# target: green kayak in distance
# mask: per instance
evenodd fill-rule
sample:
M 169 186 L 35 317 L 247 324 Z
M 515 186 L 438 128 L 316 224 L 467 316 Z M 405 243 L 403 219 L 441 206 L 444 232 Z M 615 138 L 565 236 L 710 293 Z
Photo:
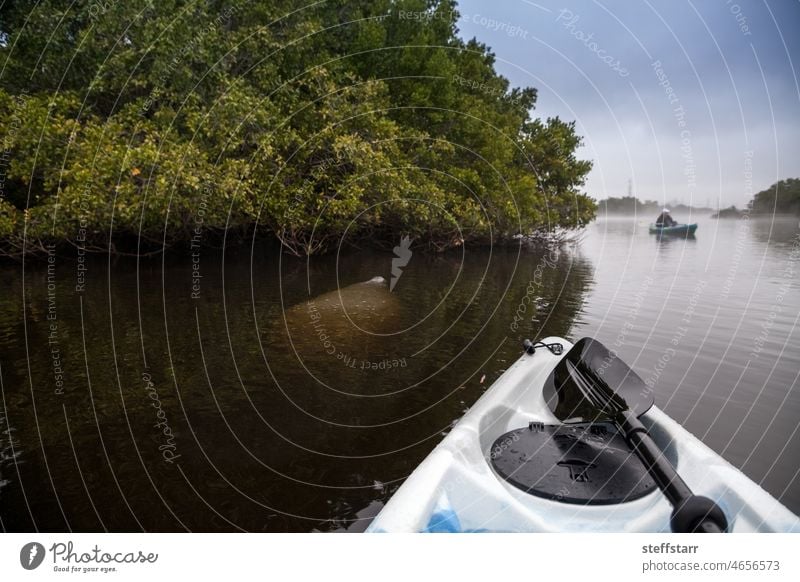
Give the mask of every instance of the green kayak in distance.
M 670 235 L 693 235 L 697 228 L 698 224 L 695 223 L 691 224 L 681 224 L 669 227 L 661 227 L 654 224 L 650 224 L 649 229 L 649 234 Z

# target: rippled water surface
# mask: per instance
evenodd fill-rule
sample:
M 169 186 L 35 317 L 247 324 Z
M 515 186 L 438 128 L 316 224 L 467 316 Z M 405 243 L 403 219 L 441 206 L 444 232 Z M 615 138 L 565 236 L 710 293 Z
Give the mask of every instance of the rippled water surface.
M 80 272 L 75 257 L 64 251 L 48 262 L 1 266 L 0 327 L 0 515 L 3 530 L 147 531 L 257 531 L 362 530 L 405 478 L 477 398 L 519 356 L 522 339 L 556 334 L 575 339 L 591 334 L 615 349 L 655 390 L 657 404 L 793 510 L 799 512 L 800 333 L 799 234 L 797 220 L 701 220 L 694 240 L 649 236 L 644 219 L 614 218 L 592 224 L 579 244 L 554 253 L 531 249 L 466 249 L 435 258 L 416 251 L 389 293 L 393 253 L 352 250 L 307 261 L 290 258 L 267 246 L 242 247 L 146 260 L 91 258 Z M 376 276 L 386 277 L 387 284 L 357 284 Z

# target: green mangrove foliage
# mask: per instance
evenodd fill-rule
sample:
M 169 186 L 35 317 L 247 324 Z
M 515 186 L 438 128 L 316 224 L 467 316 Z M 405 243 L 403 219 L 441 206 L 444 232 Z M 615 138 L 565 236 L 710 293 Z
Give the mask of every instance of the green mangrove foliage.
M 514 88 L 494 70 L 494 57 L 487 45 L 458 38 L 456 4 L 451 0 L 332 0 L 300 6 L 293 1 L 18 0 L 0 5 L 0 110 L 3 146 L 0 160 L 0 247 L 6 255 L 30 251 L 50 243 L 69 243 L 102 250 L 125 237 L 160 246 L 218 233 L 269 232 L 295 254 L 322 252 L 343 235 L 384 241 L 404 234 L 442 250 L 462 243 L 508 241 L 512 236 L 581 227 L 594 217 L 595 203 L 580 191 L 591 163 L 575 158 L 580 141 L 573 123 L 532 118 L 536 90 Z
M 748 205 L 754 214 L 792 214 L 800 217 L 800 179 L 796 178 L 790 178 L 777 182 L 765 190 L 757 193 Z

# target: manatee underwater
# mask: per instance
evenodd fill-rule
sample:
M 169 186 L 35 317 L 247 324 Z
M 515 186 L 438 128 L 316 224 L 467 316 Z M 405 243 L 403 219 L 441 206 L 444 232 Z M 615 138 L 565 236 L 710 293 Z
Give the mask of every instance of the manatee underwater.
M 354 405 L 353 396 L 378 396 L 401 391 L 414 382 L 415 368 L 412 364 L 412 351 L 404 340 L 413 310 L 396 294 L 390 292 L 387 278 L 375 277 L 368 280 L 328 291 L 299 302 L 276 313 L 266 322 L 261 344 L 270 370 L 265 376 L 267 388 L 257 394 L 262 406 L 288 405 L 313 417 L 350 426 L 383 422 L 392 417 L 391 407 L 397 404 L 397 399 L 375 398 L 370 405 Z M 303 291 L 293 287 L 290 294 L 288 287 L 283 297 L 305 299 Z M 371 433 L 357 430 L 346 438 L 360 439 Z
M 284 338 L 290 339 L 295 352 L 304 360 L 320 361 L 320 355 L 325 354 L 331 357 L 322 360 L 336 361 L 338 366 L 360 369 L 381 369 L 404 366 L 396 354 L 398 337 L 386 336 L 402 329 L 401 302 L 389 289 L 386 279 L 378 276 L 371 279 L 325 293 L 286 309 L 279 321 Z M 307 357 L 312 350 L 316 352 L 312 358 Z

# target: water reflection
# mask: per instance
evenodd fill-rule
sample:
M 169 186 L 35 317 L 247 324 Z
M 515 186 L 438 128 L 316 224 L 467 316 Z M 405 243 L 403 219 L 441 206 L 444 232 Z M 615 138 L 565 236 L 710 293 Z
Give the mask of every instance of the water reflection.
M 196 278 L 189 253 L 142 261 L 93 259 L 88 264 L 86 290 L 76 294 L 75 261 L 69 256 L 58 257 L 52 296 L 48 298 L 47 265 L 27 265 L 24 288 L 19 267 L 0 268 L 0 281 L 9 292 L 0 296 L 0 357 L 5 409 L 2 451 L 13 434 L 19 463 L 10 471 L 8 453 L 0 467 L 0 516 L 6 530 L 147 531 L 359 531 L 465 411 L 519 355 L 522 339 L 558 335 L 574 338 L 589 334 L 616 348 L 628 364 L 653 382 L 657 404 L 797 512 L 800 494 L 794 475 L 800 448 L 797 372 L 800 367 L 796 315 L 800 310 L 797 277 L 797 228 L 751 220 L 747 231 L 736 221 L 701 221 L 696 240 L 649 236 L 646 224 L 622 218 L 593 224 L 580 245 L 555 252 L 527 249 L 468 249 L 443 256 L 414 253 L 393 289 L 348 287 L 378 276 L 391 280 L 392 252 L 352 251 L 307 261 L 290 258 L 269 246 L 202 251 L 200 279 Z M 63 394 L 56 390 L 52 347 L 58 347 L 65 382 Z M 675 349 L 667 366 L 656 368 L 669 348 Z
M 49 318 L 46 265 L 28 266 L 25 282 L 25 321 L 22 317 L 22 281 L 17 269 L 2 270 L 12 292 L 0 298 L 4 393 L 20 442 L 43 442 L 28 451 L 18 477 L 12 473 L 0 494 L 0 514 L 8 530 L 133 531 L 137 530 L 262 531 L 358 530 L 488 386 L 518 357 L 523 337 L 569 333 L 591 284 L 592 267 L 577 248 L 551 254 L 518 249 L 471 249 L 438 257 L 416 252 L 391 294 L 384 288 L 346 288 L 376 276 L 390 279 L 392 253 L 360 251 L 302 261 L 287 257 L 271 247 L 259 247 L 251 258 L 241 249 L 203 252 L 199 284 L 189 256 L 174 255 L 150 261 L 91 259 L 84 292 L 75 293 L 75 262 L 60 256 L 55 269 L 55 322 Z M 56 393 L 50 342 L 53 322 L 65 380 L 63 394 Z M 337 351 L 329 354 L 312 323 L 308 300 L 313 302 Z M 25 509 L 24 496 L 38 499 L 31 515 Z
M 616 348 L 624 360 L 653 385 L 656 403 L 700 438 L 795 511 L 800 510 L 800 487 L 796 475 L 800 436 L 795 429 L 800 415 L 800 392 L 796 390 L 800 360 L 800 340 L 796 318 L 800 308 L 797 276 L 799 230 L 796 223 L 785 222 L 777 229 L 771 219 L 753 218 L 746 220 L 700 220 L 695 242 L 675 239 L 666 244 L 656 243 L 657 254 L 641 232 L 609 236 L 606 225 L 596 224 L 592 243 L 584 248 L 595 266 L 595 283 L 575 335 L 591 335 Z
M 14 470 L 17 465 L 23 462 L 21 443 L 15 437 L 15 428 L 9 425 L 8 420 L 4 412 L 0 411 L 0 490 L 8 484 Z
M 777 215 L 772 217 L 753 218 L 748 221 L 748 225 L 752 233 L 752 237 L 757 241 L 761 243 L 773 245 L 779 248 L 791 245 L 796 238 L 800 229 L 797 217 Z

